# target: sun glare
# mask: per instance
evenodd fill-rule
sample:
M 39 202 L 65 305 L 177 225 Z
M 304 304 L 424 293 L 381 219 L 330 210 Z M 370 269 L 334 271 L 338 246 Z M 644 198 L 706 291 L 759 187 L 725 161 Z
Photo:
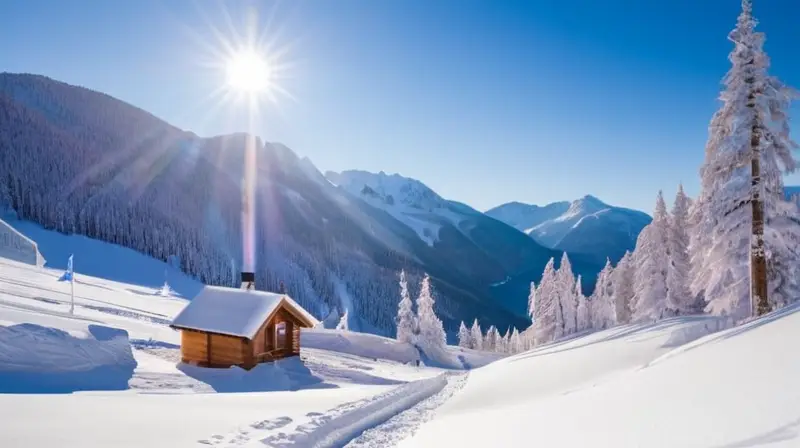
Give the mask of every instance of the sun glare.
M 232 90 L 251 94 L 265 92 L 270 87 L 271 70 L 268 63 L 262 56 L 251 50 L 244 50 L 233 55 L 227 63 L 226 67 L 227 83 Z

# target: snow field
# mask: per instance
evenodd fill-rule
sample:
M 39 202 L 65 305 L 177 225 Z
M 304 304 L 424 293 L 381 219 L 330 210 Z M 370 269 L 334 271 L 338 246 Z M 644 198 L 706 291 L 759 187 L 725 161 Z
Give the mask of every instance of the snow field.
M 747 325 L 704 336 L 701 329 L 712 331 L 720 327 L 706 317 L 676 318 L 649 325 L 625 326 L 555 344 L 509 358 L 472 372 L 464 389 L 439 409 L 435 420 L 423 426 L 415 436 L 402 442 L 399 446 L 520 446 L 535 437 L 537 443 L 550 447 L 729 447 L 800 447 L 800 390 L 796 386 L 800 368 L 800 358 L 793 355 L 782 342 L 800 335 L 800 314 L 797 306 L 781 310 Z

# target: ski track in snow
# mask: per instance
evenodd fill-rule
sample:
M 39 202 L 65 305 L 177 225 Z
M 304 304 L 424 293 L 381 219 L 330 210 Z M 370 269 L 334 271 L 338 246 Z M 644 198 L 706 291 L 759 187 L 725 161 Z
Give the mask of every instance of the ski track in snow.
M 256 446 L 277 448 L 290 446 L 309 447 L 350 447 L 357 448 L 394 446 L 405 438 L 411 436 L 421 424 L 431 419 L 436 409 L 456 392 L 462 388 L 468 374 L 443 374 L 443 375 L 409 383 L 373 397 L 343 404 L 324 412 L 308 412 L 298 421 L 287 416 L 253 422 L 226 435 L 215 434 L 206 439 L 197 440 L 199 444 L 225 447 Z
M 462 389 L 467 380 L 469 372 L 462 374 L 449 376 L 447 385 L 438 393 L 422 401 L 410 409 L 395 416 L 379 426 L 367 430 L 347 444 L 345 448 L 386 448 L 396 446 L 399 442 L 412 436 L 422 424 L 434 418 L 437 409 L 455 394 Z
M 310 412 L 304 415 L 308 420 L 296 422 L 291 417 L 285 416 L 253 422 L 227 435 L 214 434 L 207 439 L 198 440 L 200 444 L 230 447 L 249 445 L 253 442 L 261 442 L 252 446 L 273 447 L 293 446 L 299 437 L 316 430 L 332 420 L 375 401 L 380 400 L 393 394 L 393 390 L 370 398 L 344 403 L 325 412 Z M 286 428 L 293 423 L 297 423 L 294 428 Z M 289 431 L 278 431 L 285 428 Z

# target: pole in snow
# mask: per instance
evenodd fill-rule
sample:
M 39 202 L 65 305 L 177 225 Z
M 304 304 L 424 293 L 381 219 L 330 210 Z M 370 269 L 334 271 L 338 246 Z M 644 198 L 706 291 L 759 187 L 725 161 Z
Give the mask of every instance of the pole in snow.
M 71 295 L 70 314 L 73 315 L 74 313 L 74 277 L 73 258 L 73 254 L 71 254 L 68 260 L 67 274 L 71 285 Z

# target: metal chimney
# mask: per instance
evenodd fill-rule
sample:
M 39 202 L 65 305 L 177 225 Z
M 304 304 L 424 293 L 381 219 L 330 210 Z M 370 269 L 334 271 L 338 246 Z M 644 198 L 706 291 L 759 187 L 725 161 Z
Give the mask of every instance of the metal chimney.
M 247 135 L 245 148 L 243 174 L 242 197 L 242 235 L 243 263 L 241 277 L 241 289 L 250 290 L 255 289 L 255 207 L 255 177 L 256 155 L 256 138 L 252 135 Z

